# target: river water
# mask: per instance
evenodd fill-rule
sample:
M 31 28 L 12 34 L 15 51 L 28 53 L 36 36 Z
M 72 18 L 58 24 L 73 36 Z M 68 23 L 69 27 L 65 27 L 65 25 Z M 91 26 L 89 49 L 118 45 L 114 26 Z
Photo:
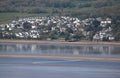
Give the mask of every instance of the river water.
M 18 43 L 0 43 L 0 54 L 34 54 L 49 55 L 73 55 L 77 56 L 81 55 L 85 56 L 89 55 L 87 56 L 91 55 L 100 56 L 120 56 L 120 46 L 112 45 L 105 45 L 101 44 L 97 45 L 95 44 L 89 45 L 91 44 L 87 45 L 77 45 L 71 44 L 73 45 L 69 44 L 28 44 L 30 43 L 25 44 L 21 43 L 22 44 Z

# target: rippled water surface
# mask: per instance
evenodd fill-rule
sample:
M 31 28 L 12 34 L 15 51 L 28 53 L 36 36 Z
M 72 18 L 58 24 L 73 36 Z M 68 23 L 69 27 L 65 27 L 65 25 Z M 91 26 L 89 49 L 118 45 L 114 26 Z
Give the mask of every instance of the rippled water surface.
M 120 46 L 110 45 L 94 45 L 96 44 L 90 45 L 77 45 L 61 44 L 26 44 L 10 43 L 0 43 L 0 54 L 12 54 L 10 53 L 17 54 L 38 54 L 53 55 L 120 55 Z

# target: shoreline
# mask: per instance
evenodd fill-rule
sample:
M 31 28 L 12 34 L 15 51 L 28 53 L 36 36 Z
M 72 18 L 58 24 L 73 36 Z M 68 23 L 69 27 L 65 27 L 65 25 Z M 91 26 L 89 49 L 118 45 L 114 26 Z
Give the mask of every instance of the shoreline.
M 24 54 L 2 54 L 1 53 L 0 58 L 32 58 L 41 59 L 39 58 L 44 59 L 57 59 L 70 60 L 76 61 L 77 59 L 77 61 L 84 60 L 98 61 L 107 61 L 120 62 L 120 58 L 118 57 L 99 57 L 85 56 L 62 56 L 48 55 L 32 55 L 26 54 L 28 55 Z
M 72 42 L 62 41 L 56 41 L 58 40 L 49 41 L 45 40 L 47 41 L 37 40 L 0 40 L 0 43 L 25 43 L 38 44 L 76 44 L 80 45 L 81 44 L 82 45 L 87 44 L 85 45 L 90 44 L 97 44 L 110 45 L 120 45 L 120 42 L 99 42 L 85 41 Z

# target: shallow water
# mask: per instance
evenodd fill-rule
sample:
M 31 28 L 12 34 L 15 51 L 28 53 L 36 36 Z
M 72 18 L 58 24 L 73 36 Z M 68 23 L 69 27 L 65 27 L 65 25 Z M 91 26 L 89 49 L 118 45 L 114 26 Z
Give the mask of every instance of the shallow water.
M 94 45 L 96 44 L 90 45 L 77 45 L 61 44 L 22 44 L 18 43 L 20 44 L 16 43 L 0 43 L 0 54 L 39 54 L 43 55 L 41 54 L 46 55 L 79 55 L 77 56 L 82 55 L 90 55 L 105 56 L 119 56 L 120 54 L 120 46 L 110 45 Z
M 46 59 L 30 58 L 0 58 L 0 78 L 119 78 L 120 76 L 120 62 L 116 62 L 98 61 L 78 61 L 66 60 Z M 34 63 L 35 62 L 37 63 Z

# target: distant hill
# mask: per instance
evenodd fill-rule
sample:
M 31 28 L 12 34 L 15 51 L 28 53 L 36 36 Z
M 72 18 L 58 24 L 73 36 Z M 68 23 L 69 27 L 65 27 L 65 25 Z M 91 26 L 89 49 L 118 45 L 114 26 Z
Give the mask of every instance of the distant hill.
M 0 12 L 11 12 L 16 13 L 14 12 L 19 13 L 35 13 L 40 14 L 38 13 L 43 13 L 51 15 L 56 15 L 54 14 L 61 15 L 65 15 L 74 16 L 82 18 L 93 17 L 100 17 L 98 16 L 105 17 L 109 17 L 107 16 L 114 18 L 116 18 L 120 16 L 120 0 L 0 0 Z

